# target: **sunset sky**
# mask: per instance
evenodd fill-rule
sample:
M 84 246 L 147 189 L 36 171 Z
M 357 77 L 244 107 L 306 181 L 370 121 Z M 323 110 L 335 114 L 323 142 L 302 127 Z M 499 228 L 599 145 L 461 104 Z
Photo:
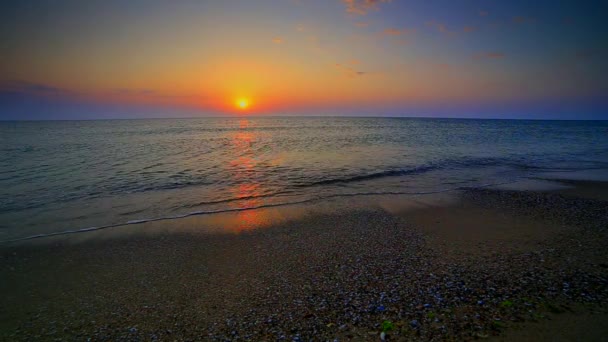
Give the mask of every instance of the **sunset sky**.
M 608 1 L 513 1 L 473 0 L 468 1 L 344 0 L 106 1 L 40 1 L 7 1 L 0 6 L 0 119 L 70 119 L 244 115 L 327 115 L 589 119 L 608 119 Z

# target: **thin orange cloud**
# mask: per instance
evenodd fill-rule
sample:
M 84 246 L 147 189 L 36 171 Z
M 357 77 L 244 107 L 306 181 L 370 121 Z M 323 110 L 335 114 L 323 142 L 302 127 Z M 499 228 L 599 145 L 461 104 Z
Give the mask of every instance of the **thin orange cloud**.
M 281 44 L 285 42 L 284 39 L 283 39 L 279 37 L 276 37 L 272 39 L 272 42 L 276 44 Z
M 384 30 L 383 33 L 387 35 L 391 35 L 396 36 L 400 35 L 404 33 L 402 30 L 394 28 L 388 28 Z
M 337 63 L 336 62 L 335 67 L 340 73 L 349 78 L 352 78 L 362 76 L 366 74 L 367 74 L 367 72 L 355 69 L 355 66 L 359 64 L 359 60 L 354 59 L 343 63 Z
M 449 34 L 454 33 L 448 30 L 446 25 L 442 23 L 438 22 L 434 20 L 431 20 L 426 23 L 427 26 L 436 28 L 439 32 Z
M 379 9 L 379 4 L 384 3 L 389 3 L 393 0 L 342 0 L 346 7 L 346 12 L 351 14 L 360 15 L 364 15 L 371 11 L 375 11 Z
M 405 29 L 390 28 L 386 28 L 382 33 L 386 35 L 397 36 L 403 35 L 412 34 L 416 32 L 416 29 L 411 29 L 403 28 Z

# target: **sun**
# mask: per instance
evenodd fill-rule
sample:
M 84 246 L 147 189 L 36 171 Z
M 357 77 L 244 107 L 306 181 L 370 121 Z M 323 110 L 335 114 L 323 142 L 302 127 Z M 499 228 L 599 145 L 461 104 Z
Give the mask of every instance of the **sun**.
M 238 98 L 235 102 L 236 105 L 238 109 L 244 110 L 248 108 L 250 104 L 250 103 L 249 99 L 245 98 Z

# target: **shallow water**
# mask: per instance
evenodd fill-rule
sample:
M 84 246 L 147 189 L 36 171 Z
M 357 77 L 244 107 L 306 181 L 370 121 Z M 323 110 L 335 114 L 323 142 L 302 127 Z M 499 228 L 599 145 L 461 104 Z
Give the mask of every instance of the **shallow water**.
M 415 119 L 371 118 L 203 118 L 197 119 L 82 121 L 29 122 L 0 122 L 0 240 L 15 239 L 31 235 L 159 218 L 306 202 L 320 198 L 382 193 L 425 194 L 472 186 L 505 183 L 526 177 L 608 168 L 608 122 Z

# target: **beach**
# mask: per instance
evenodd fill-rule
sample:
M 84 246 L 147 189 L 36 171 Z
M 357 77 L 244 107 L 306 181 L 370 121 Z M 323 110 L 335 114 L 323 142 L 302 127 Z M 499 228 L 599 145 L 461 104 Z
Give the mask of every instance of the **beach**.
M 608 48 L 605 29 L 608 1 L 394 1 L 390 0 L 60 1 L 5 1 L 0 4 L 0 219 L 0 341 L 608 341 Z
M 599 341 L 606 333 L 608 289 L 608 255 L 605 248 L 608 223 L 607 183 L 596 181 L 553 181 L 567 186 L 554 190 L 525 191 L 495 188 L 467 188 L 433 199 L 422 196 L 410 200 L 398 196 L 366 197 L 321 201 L 302 207 L 271 208 L 196 217 L 112 228 L 102 231 L 38 239 L 2 245 L 0 339 L 6 340 L 380 340 L 382 331 L 386 340 L 469 340 L 473 339 L 526 340 L 578 339 Z

